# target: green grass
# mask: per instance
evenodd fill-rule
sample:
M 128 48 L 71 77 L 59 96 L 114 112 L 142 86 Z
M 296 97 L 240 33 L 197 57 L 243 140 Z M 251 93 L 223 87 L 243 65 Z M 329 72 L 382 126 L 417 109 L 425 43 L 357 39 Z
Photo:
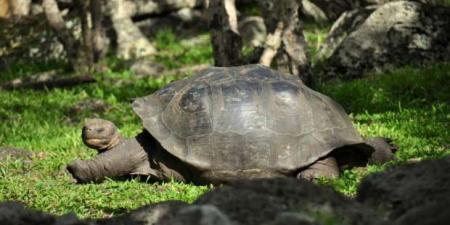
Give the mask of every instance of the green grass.
M 130 88 L 139 89 L 138 85 L 134 87 L 108 87 L 120 89 L 127 94 L 121 95 L 120 91 L 107 91 L 106 83 L 81 86 L 70 90 L 28 91 L 22 91 L 0 92 L 0 117 L 2 121 L 0 125 L 0 146 L 12 146 L 32 150 L 36 155 L 31 165 L 23 164 L 17 161 L 3 162 L 0 178 L 0 200 L 13 199 L 22 201 L 30 206 L 54 213 L 60 214 L 72 211 L 83 217 L 88 216 L 100 217 L 107 215 L 120 213 L 127 209 L 134 208 L 152 202 L 157 202 L 170 199 L 193 200 L 208 187 L 197 187 L 185 184 L 171 183 L 160 185 L 153 185 L 132 181 L 125 182 L 109 181 L 99 184 L 77 185 L 70 184 L 69 176 L 65 173 L 64 168 L 69 161 L 78 157 L 89 158 L 96 153 L 83 146 L 80 140 L 80 129 L 83 119 L 90 116 L 96 112 L 88 112 L 69 118 L 69 108 L 75 103 L 84 99 L 104 99 L 112 108 L 98 115 L 116 122 L 126 136 L 133 136 L 141 130 L 141 126 L 129 107 L 130 99 L 126 90 Z M 142 81 L 142 86 L 146 85 L 150 91 L 155 89 L 150 82 Z M 141 92 L 137 91 L 132 93 L 146 93 L 143 87 Z
M 410 67 L 402 68 L 383 75 L 377 74 L 364 79 L 345 83 L 337 82 L 324 84 L 319 88 L 322 92 L 329 95 L 344 106 L 354 120 L 354 124 L 364 136 L 384 136 L 393 139 L 400 149 L 396 154 L 397 160 L 382 166 L 371 166 L 365 171 L 358 170 L 346 171 L 341 178 L 333 181 L 324 181 L 324 183 L 330 184 L 338 190 L 346 194 L 353 195 L 361 178 L 369 173 L 380 171 L 389 166 L 405 163 L 411 160 L 420 160 L 440 157 L 450 154 L 450 89 L 450 63 L 434 64 L 424 68 L 414 68 Z
M 72 211 L 81 217 L 102 217 L 116 215 L 145 204 L 172 199 L 177 199 L 189 202 L 211 188 L 206 186 L 196 186 L 174 182 L 159 184 L 151 184 L 134 181 L 120 181 L 108 180 L 100 184 L 76 185 L 70 182 L 70 178 L 63 169 L 68 162 L 76 158 L 88 158 L 94 156 L 95 152 L 85 147 L 81 141 L 81 127 L 84 119 L 94 116 L 105 118 L 114 121 L 127 138 L 137 134 L 142 128 L 138 119 L 132 112 L 130 105 L 133 98 L 149 94 L 180 76 L 138 79 L 121 65 L 120 61 L 110 60 L 109 64 L 117 64 L 112 70 L 96 75 L 101 81 L 94 84 L 82 85 L 68 89 L 0 91 L 0 146 L 13 146 L 30 150 L 35 153 L 34 160 L 29 164 L 16 159 L 0 163 L 0 200 L 19 200 L 34 208 L 57 214 L 64 214 Z M 320 183 L 327 184 L 348 195 L 353 195 L 361 178 L 370 173 L 382 170 L 393 165 L 405 163 L 409 160 L 441 157 L 449 154 L 450 88 L 450 64 L 443 63 L 423 68 L 403 68 L 384 75 L 375 75 L 365 79 L 345 83 L 339 82 L 323 84 L 319 89 L 341 103 L 354 120 L 355 125 L 365 136 L 385 136 L 393 138 L 399 147 L 398 160 L 383 166 L 370 166 L 368 170 L 347 170 L 336 180 L 324 180 Z M 211 63 L 211 49 L 206 35 L 193 44 L 175 37 L 171 32 L 166 31 L 157 35 L 155 41 L 157 48 L 163 49 L 155 60 L 171 68 L 192 64 Z M 52 67 L 52 65 L 19 64 L 0 74 L 1 81 L 30 74 Z M 70 113 L 70 108 L 78 102 L 90 99 L 100 99 L 106 102 L 110 107 L 104 111 L 95 111 L 89 110 L 75 115 Z M 318 36 L 306 34 L 309 40 L 319 40 Z M 58 68 L 63 64 L 55 63 L 52 68 Z
M 169 29 L 163 30 L 157 33 L 154 40 L 155 46 L 158 51 L 158 55 L 156 56 L 156 60 L 163 64 L 168 68 L 177 68 L 183 65 L 206 63 L 211 64 L 213 63 L 212 51 L 212 47 L 209 43 L 209 36 L 207 33 L 199 35 L 195 39 L 187 40 L 181 40 Z

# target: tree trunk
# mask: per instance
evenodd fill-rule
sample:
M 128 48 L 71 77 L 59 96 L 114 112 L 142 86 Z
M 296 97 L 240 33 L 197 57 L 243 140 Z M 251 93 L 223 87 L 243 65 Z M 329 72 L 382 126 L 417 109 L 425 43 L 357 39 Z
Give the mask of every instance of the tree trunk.
M 102 25 L 103 17 L 102 5 L 105 5 L 105 1 L 99 0 L 94 0 L 92 1 L 91 2 L 90 9 L 93 27 L 92 29 L 93 31 L 92 39 L 93 51 L 93 58 L 94 62 L 98 62 L 99 60 L 105 56 L 108 45 L 108 38 L 106 37 L 106 33 Z
M 109 15 L 111 19 L 117 38 L 117 53 L 118 57 L 126 59 L 133 58 L 137 58 L 154 54 L 156 50 L 133 22 L 130 13 L 125 4 L 125 0 L 112 0 L 108 1 L 109 7 Z
M 267 15 L 265 21 L 269 34 L 266 43 L 266 47 L 260 59 L 260 63 L 265 65 L 270 66 L 274 60 L 282 60 L 283 58 L 287 58 L 288 64 L 287 66 L 290 73 L 297 76 L 308 85 L 312 83 L 309 58 L 307 52 L 307 45 L 303 33 L 303 26 L 299 19 L 299 12 L 301 9 L 301 5 L 299 0 L 280 0 L 276 1 L 270 0 L 262 0 L 260 3 L 262 7 L 263 15 Z
M 31 0 L 0 0 L 0 17 L 17 20 L 23 17 L 29 16 L 31 7 Z
M 243 64 L 242 56 L 241 52 L 242 48 L 242 40 L 238 30 L 237 13 L 235 6 L 235 0 L 209 0 L 209 25 L 211 32 L 211 39 L 213 47 L 213 54 L 216 67 L 217 66 L 234 66 Z
M 82 35 L 81 39 L 76 39 L 75 37 L 67 27 L 55 0 L 43 0 L 42 4 L 48 23 L 53 30 L 66 51 L 67 57 L 72 69 L 75 71 L 83 73 L 93 69 L 95 65 L 101 58 L 104 55 L 106 43 L 104 33 L 102 27 L 102 14 L 100 2 L 102 0 L 74 0 L 74 3 L 77 8 L 82 30 Z
M 80 42 L 76 40 L 70 31 L 65 25 L 65 23 L 62 17 L 61 13 L 55 0 L 43 0 L 42 5 L 49 25 L 54 31 L 58 39 L 63 45 L 67 55 L 67 58 L 73 70 L 77 71 L 78 70 L 86 70 L 86 64 L 83 57 L 80 57 Z
M 90 12 L 90 6 L 94 0 L 74 0 L 75 5 L 77 8 L 79 16 L 81 22 L 82 40 L 82 47 L 79 52 L 79 57 L 82 57 L 84 62 L 86 68 L 92 68 L 94 63 L 93 54 L 93 39 L 91 23 L 92 22 L 91 18 L 92 14 Z

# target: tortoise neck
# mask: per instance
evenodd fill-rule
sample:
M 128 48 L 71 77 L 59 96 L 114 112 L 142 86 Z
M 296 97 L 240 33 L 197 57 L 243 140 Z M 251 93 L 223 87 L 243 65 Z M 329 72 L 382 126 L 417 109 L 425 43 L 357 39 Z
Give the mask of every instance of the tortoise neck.
M 111 139 L 111 140 L 107 145 L 97 149 L 99 152 L 100 153 L 106 151 L 108 151 L 112 149 L 122 142 L 123 140 L 123 139 L 120 133 L 116 132 L 112 138 Z

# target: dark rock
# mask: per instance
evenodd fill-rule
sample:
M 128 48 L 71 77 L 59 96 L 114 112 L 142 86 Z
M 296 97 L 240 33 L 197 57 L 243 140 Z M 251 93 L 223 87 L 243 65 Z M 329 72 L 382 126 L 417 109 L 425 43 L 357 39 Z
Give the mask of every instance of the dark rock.
M 337 78 L 348 79 L 361 77 L 366 71 L 382 71 L 398 66 L 412 64 L 418 65 L 433 61 L 446 60 L 450 59 L 450 23 L 450 8 L 441 6 L 428 5 L 410 1 L 395 1 L 379 6 L 372 6 L 344 13 L 333 26 L 319 54 L 323 62 L 319 63 L 320 79 L 325 80 Z
M 252 181 L 244 181 L 228 186 L 221 187 L 205 194 L 195 201 L 194 204 L 199 205 L 214 205 L 232 220 L 239 224 L 285 224 L 289 221 L 297 221 L 296 224 L 324 224 L 330 220 L 338 223 L 357 224 L 385 224 L 386 222 L 378 217 L 371 209 L 344 196 L 337 193 L 328 187 L 322 187 L 306 181 L 286 178 L 267 179 Z
M 74 214 L 69 214 L 59 217 L 26 208 L 22 203 L 10 201 L 0 203 L 0 224 L 3 225 L 44 225 L 42 224 L 51 225 L 88 225 L 91 223 L 79 221 Z
M 450 220 L 450 215 L 448 211 L 448 207 L 450 204 L 450 196 L 445 196 L 444 198 L 436 202 L 429 202 L 411 209 L 401 216 L 396 220 L 396 224 L 401 225 L 438 225 L 447 224 Z
M 144 206 L 133 211 L 129 213 L 109 219 L 101 219 L 96 221 L 96 224 L 101 225 L 148 225 L 159 224 L 165 221 L 172 219 L 179 210 L 184 208 L 188 206 L 188 204 L 184 202 L 180 201 L 167 201 L 165 202 L 157 203 Z
M 32 156 L 32 153 L 29 151 L 21 149 L 10 147 L 0 147 L 0 162 L 2 162 L 9 159 L 23 159 L 26 161 L 30 161 Z
M 370 175 L 363 180 L 358 190 L 357 200 L 377 210 L 385 216 L 401 224 L 443 224 L 442 221 L 450 221 L 450 214 L 448 214 L 448 205 L 450 205 L 450 156 L 442 159 L 430 160 L 417 163 L 400 166 L 384 172 Z
M 386 3 L 400 0 L 302 0 L 302 16 L 307 19 L 312 20 L 319 23 L 324 22 L 332 22 L 339 18 L 343 14 L 353 10 L 368 6 L 381 5 Z M 418 2 L 429 4 L 436 4 L 436 0 L 408 0 Z
M 330 57 L 340 46 L 344 40 L 348 37 L 348 32 L 356 30 L 359 26 L 365 22 L 367 18 L 371 15 L 378 6 L 368 7 L 362 8 L 355 10 L 348 11 L 344 13 L 335 21 L 328 34 L 325 41 L 319 50 L 319 57 L 324 58 Z
M 175 217 L 170 220 L 160 220 L 162 225 L 233 225 L 233 224 L 226 215 L 222 212 L 216 207 L 211 205 L 193 205 L 182 209 L 177 213 Z
M 264 223 L 264 225 L 319 225 L 319 223 L 314 222 L 314 218 L 312 218 L 306 214 L 289 212 L 287 213 L 281 213 L 276 216 L 275 220 L 268 223 Z

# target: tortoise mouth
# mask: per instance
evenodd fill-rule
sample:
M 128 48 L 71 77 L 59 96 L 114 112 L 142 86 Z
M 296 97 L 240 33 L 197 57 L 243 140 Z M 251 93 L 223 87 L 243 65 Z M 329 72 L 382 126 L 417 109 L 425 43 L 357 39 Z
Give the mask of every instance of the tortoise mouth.
M 83 138 L 86 145 L 90 147 L 98 149 L 102 149 L 108 146 L 111 141 L 105 138 Z
M 107 142 L 105 138 L 86 138 L 86 142 L 94 144 L 103 143 Z
M 104 151 L 112 149 L 120 143 L 122 139 L 121 135 L 119 133 L 115 133 L 114 135 L 106 137 L 90 137 L 87 135 L 83 135 L 83 142 L 89 147 L 100 151 Z

